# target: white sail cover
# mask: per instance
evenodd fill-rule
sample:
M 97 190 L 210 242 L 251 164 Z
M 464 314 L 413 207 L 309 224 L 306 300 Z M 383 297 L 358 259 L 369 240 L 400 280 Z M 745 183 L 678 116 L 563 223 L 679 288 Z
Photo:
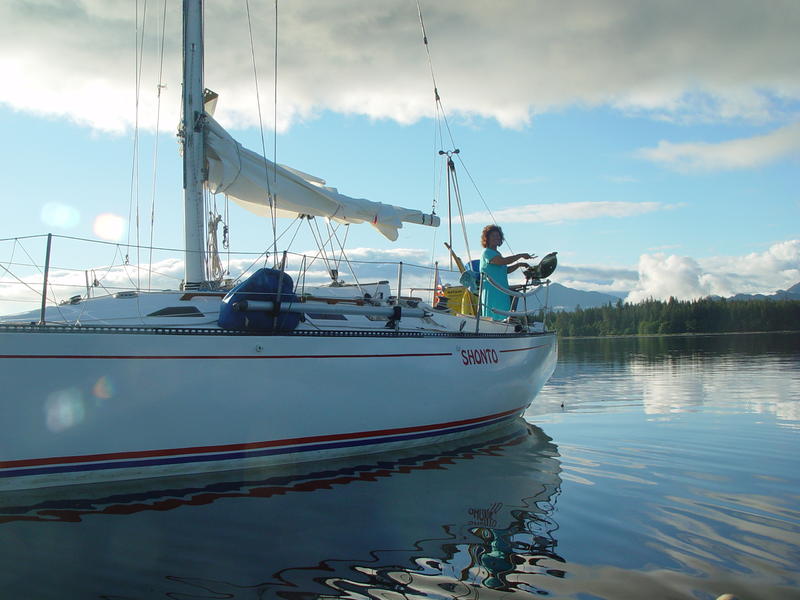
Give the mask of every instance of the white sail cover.
M 342 223 L 359 223 L 368 222 L 390 240 L 395 241 L 403 222 L 439 227 L 439 216 L 424 213 L 420 211 L 342 195 L 334 188 L 326 186 L 323 180 L 282 165 L 278 165 L 256 153 L 246 149 L 232 138 L 229 133 L 210 116 L 206 114 L 206 153 L 208 164 L 208 185 L 212 193 L 223 193 L 245 208 L 261 216 L 270 216 L 270 192 L 274 200 L 278 217 L 293 217 L 304 215 L 326 217 Z

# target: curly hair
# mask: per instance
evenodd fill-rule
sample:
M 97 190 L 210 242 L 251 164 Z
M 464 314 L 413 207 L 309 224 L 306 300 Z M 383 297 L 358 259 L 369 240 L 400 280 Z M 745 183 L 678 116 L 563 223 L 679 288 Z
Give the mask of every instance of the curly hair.
M 497 231 L 500 235 L 500 243 L 502 244 L 504 240 L 504 235 L 502 230 L 499 226 L 495 225 L 488 225 L 483 228 L 481 236 L 481 244 L 483 248 L 488 248 L 488 240 L 489 236 L 492 231 Z

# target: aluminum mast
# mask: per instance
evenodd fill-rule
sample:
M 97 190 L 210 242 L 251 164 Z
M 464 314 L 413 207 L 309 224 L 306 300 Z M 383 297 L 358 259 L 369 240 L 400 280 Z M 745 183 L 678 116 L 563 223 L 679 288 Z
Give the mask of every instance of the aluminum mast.
M 205 228 L 203 203 L 204 167 L 205 163 L 203 121 L 204 110 L 203 93 L 203 0 L 183 0 L 183 137 L 185 244 L 185 289 L 196 289 L 206 286 L 205 267 L 204 232 Z

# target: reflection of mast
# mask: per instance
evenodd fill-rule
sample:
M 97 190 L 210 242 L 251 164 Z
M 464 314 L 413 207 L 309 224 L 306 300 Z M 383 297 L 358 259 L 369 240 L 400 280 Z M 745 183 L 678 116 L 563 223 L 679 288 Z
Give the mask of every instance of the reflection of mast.
M 508 576 L 536 573 L 563 578 L 564 570 L 543 567 L 540 563 L 547 560 L 563 563 L 563 559 L 556 553 L 558 524 L 552 519 L 554 497 L 560 492 L 560 465 L 556 448 L 539 428 L 527 425 L 509 436 L 422 462 L 418 474 L 435 468 L 440 484 L 427 488 L 417 497 L 417 504 L 425 498 L 424 508 L 399 504 L 391 511 L 402 519 L 396 526 L 411 531 L 417 524 L 408 513 L 413 509 L 429 511 L 420 518 L 435 516 L 438 520 L 424 529 L 426 537 L 409 538 L 401 548 L 370 548 L 368 562 L 328 558 L 313 567 L 292 567 L 273 574 L 284 584 L 297 590 L 324 585 L 328 592 L 345 592 L 348 598 L 372 599 L 390 591 L 408 597 L 425 597 L 434 589 L 438 597 L 444 589 L 455 597 L 470 597 L 484 588 L 507 590 L 518 587 Z M 508 482 L 528 479 L 520 476 L 519 469 L 530 474 L 523 492 Z M 527 485 L 537 488 L 533 494 Z
M 473 532 L 483 543 L 470 546 L 470 553 L 471 560 L 469 566 L 464 569 L 465 573 L 474 568 L 482 574 L 481 584 L 489 588 L 506 590 L 516 587 L 515 583 L 508 580 L 508 576 L 515 573 L 541 573 L 542 569 L 539 563 L 547 560 L 564 561 L 556 552 L 557 541 L 553 535 L 558 526 L 549 518 L 549 514 L 539 514 L 524 510 L 515 510 L 511 513 L 515 519 L 509 527 L 503 529 L 486 527 L 476 528 Z M 564 572 L 561 570 L 548 569 L 546 574 L 563 578 Z

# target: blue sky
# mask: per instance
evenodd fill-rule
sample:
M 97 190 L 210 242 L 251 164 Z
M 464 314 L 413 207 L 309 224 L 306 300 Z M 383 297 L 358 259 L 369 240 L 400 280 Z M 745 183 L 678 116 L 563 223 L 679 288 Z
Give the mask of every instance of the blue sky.
M 490 219 L 464 165 L 507 237 L 503 252 L 559 253 L 560 266 L 553 279 L 571 287 L 629 295 L 628 299 L 776 291 L 800 282 L 800 73 L 798 69 L 800 6 L 797 2 L 640 2 L 607 0 L 569 3 L 421 1 L 437 83 L 462 164 L 457 162 L 472 255 L 477 256 L 480 230 Z M 179 89 L 178 17 L 171 1 L 167 11 L 162 104 L 155 189 L 152 176 L 162 2 L 149 1 L 147 14 L 137 19 L 134 2 L 87 0 L 60 3 L 13 0 L 0 7 L 8 35 L 0 43 L 0 125 L 5 143 L 0 148 L 7 207 L 0 238 L 47 233 L 135 242 L 136 232 L 128 220 L 137 197 L 142 219 L 139 241 L 150 240 L 149 213 L 155 190 L 154 244 L 167 247 L 182 246 L 181 170 L 175 137 Z M 431 79 L 414 2 L 300 1 L 280 4 L 277 161 L 322 178 L 345 194 L 428 211 L 436 194 L 438 215 L 447 213 L 440 180 L 441 166 L 437 142 Z M 221 94 L 215 116 L 250 149 L 261 150 L 245 2 L 207 0 L 207 86 Z M 393 244 L 367 225 L 350 227 L 348 243 L 353 258 L 399 257 L 417 263 L 446 259 L 447 231 L 407 225 Z M 274 4 L 251 3 L 267 157 L 273 158 L 273 74 Z M 233 206 L 228 217 L 234 249 L 260 251 L 271 242 L 270 225 Z M 140 101 L 138 177 L 132 191 L 137 23 L 144 36 Z M 98 216 L 116 215 L 119 231 L 97 229 Z M 314 248 L 312 237 L 301 231 L 292 247 L 300 252 Z M 460 225 L 454 225 L 454 244 L 466 256 Z

